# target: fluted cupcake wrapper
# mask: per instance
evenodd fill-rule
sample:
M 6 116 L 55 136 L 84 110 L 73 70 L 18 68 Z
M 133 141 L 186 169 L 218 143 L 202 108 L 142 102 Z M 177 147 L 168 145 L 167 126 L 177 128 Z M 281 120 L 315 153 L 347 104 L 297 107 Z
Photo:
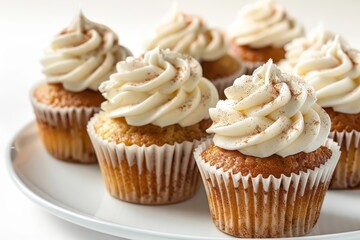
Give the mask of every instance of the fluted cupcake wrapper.
M 199 188 L 200 175 L 193 157 L 193 151 L 201 142 L 211 142 L 210 138 L 206 138 L 201 140 L 188 141 L 172 145 L 166 144 L 162 146 L 153 145 L 149 146 L 142 146 L 134 145 L 128 146 L 122 143 L 118 144 L 103 139 L 95 133 L 94 124 L 97 121 L 99 114 L 96 114 L 90 121 L 88 125 L 88 132 L 95 149 L 106 186 L 110 194 L 114 197 L 124 201 L 143 204 L 167 204 L 174 203 L 186 200 L 190 198 L 196 193 Z
M 225 99 L 225 97 L 224 90 L 228 87 L 232 85 L 235 80 L 236 79 L 244 74 L 246 74 L 246 70 L 247 68 L 241 63 L 238 64 L 241 66 L 239 70 L 235 73 L 229 76 L 221 78 L 213 79 L 215 80 L 210 80 L 215 86 L 217 89 L 219 94 L 219 98 L 221 99 Z
M 252 238 L 275 237 L 289 237 L 300 236 L 308 233 L 317 222 L 324 197 L 329 185 L 334 170 L 340 155 L 339 147 L 336 143 L 329 139 L 324 145 L 333 151 L 331 158 L 324 164 L 317 168 L 296 174 L 292 174 L 288 177 L 283 175 L 279 178 L 271 175 L 265 179 L 261 174 L 256 177 L 251 177 L 250 174 L 244 176 L 240 173 L 234 174 L 230 171 L 225 171 L 221 168 L 218 169 L 202 159 L 201 154 L 209 145 L 208 143 L 200 145 L 195 151 L 194 155 L 202 177 L 206 191 L 213 221 L 219 230 L 231 235 L 239 237 Z
M 39 102 L 31 95 L 31 101 L 36 117 L 36 121 L 38 126 L 39 134 L 46 149 L 52 156 L 60 160 L 82 163 L 96 163 L 97 159 L 86 129 L 87 124 L 89 120 L 94 114 L 101 109 L 94 107 L 66 107 L 62 108 L 50 106 Z
M 360 185 L 360 132 L 353 130 L 351 132 L 341 131 L 342 132 L 334 131 L 330 132 L 330 137 L 334 139 L 341 147 L 341 154 L 340 159 L 336 168 L 334 172 L 333 178 L 330 185 L 330 188 L 335 189 L 345 189 L 355 187 Z

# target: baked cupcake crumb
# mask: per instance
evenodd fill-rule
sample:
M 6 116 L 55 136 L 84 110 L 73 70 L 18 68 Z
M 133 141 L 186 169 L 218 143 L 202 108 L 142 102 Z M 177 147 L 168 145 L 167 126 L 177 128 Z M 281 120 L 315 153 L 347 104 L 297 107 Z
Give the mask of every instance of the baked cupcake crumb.
M 190 141 L 199 140 L 207 136 L 206 130 L 211 124 L 211 119 L 205 119 L 198 123 L 187 127 L 182 127 L 178 124 L 162 127 L 157 126 L 150 124 L 142 126 L 132 126 L 127 124 L 125 118 L 111 118 L 106 114 L 101 114 L 98 120 L 94 125 L 94 129 L 97 135 L 110 142 L 115 142 L 116 144 L 123 143 L 128 146 L 132 145 L 145 146 L 155 145 L 160 146 L 167 144 L 172 145 L 176 143 L 180 143 L 186 141 Z
M 360 131 L 360 113 L 354 114 L 350 114 L 338 112 L 333 110 L 333 108 L 324 108 L 325 110 L 329 115 L 330 116 L 332 125 L 331 126 L 331 131 L 339 131 L 337 132 L 345 131 L 349 132 L 353 130 Z
M 240 68 L 241 67 L 239 62 L 231 56 L 227 54 L 214 61 L 202 61 L 201 64 L 203 71 L 203 73 L 204 77 L 210 80 L 219 79 L 227 77 L 232 75 L 236 73 Z
M 62 84 L 56 84 L 42 83 L 36 87 L 33 92 L 33 97 L 38 101 L 48 106 L 64 108 L 65 107 L 100 107 L 101 103 L 105 100 L 100 92 L 95 91 L 87 89 L 83 91 L 79 92 L 73 92 L 65 90 Z
M 202 152 L 201 156 L 204 161 L 216 166 L 217 169 L 222 168 L 224 172 L 231 170 L 233 174 L 241 173 L 242 175 L 246 175 L 250 173 L 253 178 L 261 174 L 265 178 L 272 175 L 278 178 L 282 175 L 289 176 L 293 173 L 297 174 L 301 171 L 305 172 L 309 169 L 313 169 L 319 167 L 331 158 L 332 154 L 331 150 L 324 146 L 323 146 L 312 152 L 308 153 L 302 152 L 292 155 L 286 157 L 282 157 L 274 154 L 274 155 L 264 158 L 260 158 L 251 156 L 247 156 L 236 150 L 226 150 L 213 145 L 211 145 Z
M 285 51 L 283 47 L 277 48 L 270 46 L 265 47 L 261 48 L 252 48 L 248 46 L 241 46 L 234 43 L 232 43 L 231 46 L 233 54 L 235 55 L 244 61 L 253 62 L 265 62 L 270 59 L 272 59 L 275 63 L 285 58 Z

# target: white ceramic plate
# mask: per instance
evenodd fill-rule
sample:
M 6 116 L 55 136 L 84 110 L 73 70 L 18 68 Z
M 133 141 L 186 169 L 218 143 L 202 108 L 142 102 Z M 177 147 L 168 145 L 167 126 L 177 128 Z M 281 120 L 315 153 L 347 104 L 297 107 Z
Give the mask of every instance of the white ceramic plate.
M 122 202 L 114 199 L 106 192 L 99 169 L 97 165 L 84 165 L 67 163 L 56 160 L 48 155 L 41 143 L 37 133 L 36 125 L 32 123 L 22 129 L 12 142 L 9 150 L 8 169 L 14 181 L 21 191 L 36 203 L 43 207 L 51 213 L 59 217 L 79 225 L 101 232 L 117 236 L 134 239 L 232 239 L 232 237 L 222 233 L 216 229 L 211 220 L 204 190 L 202 190 L 192 199 L 183 203 L 165 206 L 143 206 Z M 360 190 L 351 190 L 347 191 L 329 191 L 326 197 L 318 223 L 308 237 L 294 238 L 290 239 L 360 239 Z

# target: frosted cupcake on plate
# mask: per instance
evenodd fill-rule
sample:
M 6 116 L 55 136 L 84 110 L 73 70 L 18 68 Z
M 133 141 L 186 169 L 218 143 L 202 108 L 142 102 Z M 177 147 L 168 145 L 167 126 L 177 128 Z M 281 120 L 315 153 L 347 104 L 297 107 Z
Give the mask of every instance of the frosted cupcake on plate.
M 202 143 L 195 151 L 194 155 L 204 183 L 213 220 L 218 229 L 233 236 L 247 238 L 286 237 L 293 237 L 307 234 L 314 226 L 318 219 L 323 201 L 340 154 L 338 145 L 330 139 L 327 139 L 330 128 L 330 120 L 328 115 L 320 106 L 315 103 L 316 99 L 313 89 L 304 83 L 300 78 L 282 73 L 270 59 L 266 64 L 256 69 L 252 75 L 244 75 L 236 80 L 233 85 L 225 90 L 226 100 L 218 102 L 216 108 L 210 108 L 210 116 L 213 121 L 212 125 L 207 131 L 214 134 L 213 144 Z
M 107 101 L 102 104 L 103 112 L 94 116 L 88 124 L 88 131 L 96 152 L 106 187 L 112 196 L 124 201 L 143 204 L 167 204 L 183 201 L 192 197 L 199 188 L 199 173 L 193 158 L 193 150 L 201 142 L 210 142 L 210 137 L 205 131 L 211 124 L 207 110 L 218 102 L 218 96 L 215 86 L 208 80 L 203 77 L 200 64 L 190 56 L 156 48 L 146 53 L 140 58 L 129 58 L 117 64 L 117 72 L 110 76 L 110 80 L 103 83 L 100 89 Z
M 308 83 L 314 86 L 318 100 L 318 104 L 325 108 L 330 116 L 332 122 L 331 135 L 341 146 L 341 155 L 339 163 L 335 171 L 331 187 L 334 188 L 347 188 L 354 187 L 360 184 L 360 121 L 360 52 L 356 50 L 350 49 L 345 45 L 338 35 L 334 40 L 330 41 L 320 49 L 307 51 L 302 54 L 297 64 L 295 65 L 294 72 L 305 79 Z
M 224 97 L 223 92 L 225 88 L 231 85 L 236 78 L 245 72 L 244 65 L 227 53 L 229 49 L 229 42 L 225 35 L 221 30 L 208 27 L 200 17 L 183 13 L 176 10 L 166 19 L 164 23 L 158 26 L 152 37 L 145 43 L 147 51 L 157 47 L 164 49 L 168 48 L 174 51 L 190 55 L 199 61 L 202 67 L 204 77 L 212 81 L 218 90 L 220 97 Z
M 257 67 L 266 62 L 271 58 L 275 63 L 285 58 L 285 51 L 284 46 L 294 39 L 303 35 L 303 28 L 299 23 L 287 14 L 283 7 L 278 4 L 273 0 L 259 0 L 254 3 L 250 3 L 242 8 L 233 24 L 230 26 L 229 33 L 231 40 L 231 53 L 247 65 L 250 73 Z
M 132 54 L 127 49 L 119 45 L 117 35 L 107 27 L 89 20 L 80 12 L 71 25 L 55 36 L 41 61 L 46 82 L 38 84 L 31 92 L 31 99 L 35 114 L 40 136 L 46 149 L 51 155 L 60 160 L 83 163 L 96 163 L 96 157 L 85 127 L 88 121 L 94 113 L 99 111 L 101 103 L 104 99 L 98 89 L 101 82 L 108 79 L 109 75 L 114 72 L 116 63 Z

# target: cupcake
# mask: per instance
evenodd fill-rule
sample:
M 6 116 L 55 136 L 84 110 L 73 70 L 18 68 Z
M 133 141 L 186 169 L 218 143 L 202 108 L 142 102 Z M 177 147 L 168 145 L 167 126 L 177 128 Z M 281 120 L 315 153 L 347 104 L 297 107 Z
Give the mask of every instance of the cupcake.
M 231 43 L 231 53 L 237 58 L 246 64 L 250 73 L 257 67 L 261 65 L 271 58 L 275 63 L 285 58 L 285 51 L 284 46 L 294 39 L 303 35 L 303 28 L 292 18 L 286 13 L 283 7 L 277 4 L 272 0 L 260 0 L 256 2 L 247 5 L 241 9 L 235 21 L 230 27 L 229 32 Z
M 203 70 L 204 77 L 210 80 L 215 85 L 218 90 L 220 97 L 224 97 L 223 90 L 232 84 L 235 78 L 241 75 L 246 71 L 243 65 L 233 57 L 227 53 L 229 49 L 229 43 L 223 32 L 217 29 L 209 28 L 200 17 L 175 11 L 168 20 L 157 28 L 150 40 L 146 41 L 146 49 L 150 50 L 156 47 L 164 49 L 168 48 L 176 52 L 190 55 L 200 62 Z
M 308 50 L 321 50 L 322 46 L 326 44 L 330 41 L 334 40 L 336 34 L 332 32 L 325 29 L 322 25 L 319 25 L 311 31 L 306 36 L 295 39 L 289 43 L 285 45 L 285 59 L 278 64 L 282 71 L 291 72 L 299 60 L 302 53 Z M 346 41 L 342 40 L 344 43 Z
M 90 21 L 80 12 L 71 25 L 55 36 L 41 61 L 47 81 L 39 84 L 31 91 L 31 100 L 34 110 L 40 136 L 47 151 L 54 157 L 60 160 L 83 163 L 96 163 L 96 156 L 86 130 L 87 123 L 94 113 L 99 112 L 101 104 L 104 100 L 98 89 L 101 82 L 108 79 L 109 75 L 114 72 L 116 63 L 131 54 L 127 49 L 119 45 L 117 35 L 111 30 L 105 26 Z
M 349 188 L 354 187 L 360 184 L 360 132 L 360 52 L 356 50 L 350 49 L 341 41 L 339 36 L 336 36 L 334 40 L 330 41 L 320 49 L 307 51 L 303 53 L 294 68 L 294 72 L 305 79 L 308 83 L 314 86 L 318 100 L 318 104 L 322 106 L 329 114 L 332 122 L 331 133 L 331 137 L 341 145 L 341 155 L 339 163 L 335 171 L 331 186 L 333 188 Z
M 194 155 L 204 183 L 213 221 L 218 229 L 233 236 L 247 238 L 288 237 L 293 237 L 307 234 L 315 225 L 319 216 L 323 200 L 329 185 L 333 171 L 339 158 L 339 146 L 327 137 L 330 129 L 330 118 L 321 107 L 315 103 L 316 99 L 313 89 L 305 84 L 302 80 L 294 76 L 282 73 L 270 59 L 266 64 L 256 69 L 252 76 L 244 75 L 236 80 L 233 85 L 225 90 L 226 100 L 218 102 L 216 108 L 210 108 L 210 116 L 213 121 L 212 125 L 207 131 L 214 134 L 213 144 L 202 143 L 195 151 Z
M 208 113 L 208 109 L 216 104 L 218 97 L 217 91 L 213 84 L 202 76 L 201 66 L 194 58 L 167 50 L 156 48 L 138 59 L 130 57 L 117 64 L 117 72 L 110 76 L 110 80 L 105 82 L 99 87 L 107 101 L 102 104 L 102 112 L 93 116 L 88 125 L 88 132 L 96 152 L 101 170 L 107 189 L 113 197 L 128 202 L 144 204 L 168 204 L 183 201 L 192 197 L 196 192 L 199 186 L 199 173 L 193 158 L 193 149 L 202 142 L 210 142 L 210 137 L 205 131 L 211 124 Z

